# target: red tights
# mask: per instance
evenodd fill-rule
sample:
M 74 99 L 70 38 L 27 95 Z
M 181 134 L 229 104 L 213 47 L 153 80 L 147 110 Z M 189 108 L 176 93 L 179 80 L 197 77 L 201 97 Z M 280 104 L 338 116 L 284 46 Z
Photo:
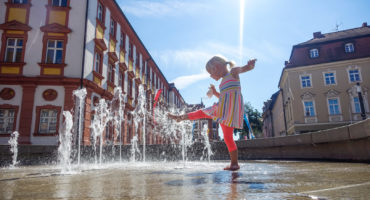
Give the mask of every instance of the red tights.
M 226 126 L 220 123 L 220 125 L 223 131 L 224 139 L 225 142 L 228 148 L 228 151 L 231 152 L 237 150 L 237 147 L 234 141 L 233 136 L 233 131 L 234 129 L 235 128 Z M 204 119 L 202 118 L 212 119 L 211 117 L 207 115 L 201 110 L 198 110 L 187 114 L 189 119 L 191 120 Z

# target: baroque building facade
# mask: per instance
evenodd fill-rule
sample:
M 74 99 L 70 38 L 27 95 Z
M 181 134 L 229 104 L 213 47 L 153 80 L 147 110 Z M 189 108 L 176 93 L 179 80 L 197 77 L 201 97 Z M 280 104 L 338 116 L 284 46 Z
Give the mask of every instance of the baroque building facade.
M 363 119 L 369 116 L 369 104 L 370 98 L 369 94 L 370 82 L 370 27 L 364 22 L 361 27 L 324 34 L 320 32 L 315 32 L 312 39 L 302 43 L 293 46 L 289 61 L 286 61 L 279 81 L 280 95 L 281 103 L 276 104 L 275 107 L 280 107 L 284 117 L 280 117 L 274 118 L 276 124 L 283 125 L 286 134 L 296 134 L 336 127 L 352 123 Z M 274 132 L 281 132 L 281 129 Z
M 157 107 L 163 108 L 171 106 L 182 107 L 186 105 L 184 100 L 178 90 L 168 82 L 120 8 L 116 1 L 112 0 L 0 0 L 0 125 L 0 144 L 6 144 L 13 130 L 20 133 L 19 144 L 48 145 L 57 145 L 59 140 L 59 128 L 62 124 L 63 118 L 62 112 L 76 110 L 73 91 L 82 88 L 86 88 L 87 93 L 84 104 L 82 124 L 83 130 L 82 144 L 91 145 L 91 132 L 90 128 L 96 106 L 100 99 L 113 100 L 114 88 L 121 87 L 123 94 L 127 96 L 121 140 L 117 141 L 117 132 L 110 124 L 104 133 L 105 142 L 129 144 L 136 133 L 141 143 L 142 131 L 135 132 L 134 123 L 128 123 L 132 118 L 130 111 L 134 110 L 138 102 L 139 86 L 143 86 L 149 111 L 153 110 L 152 104 L 156 91 L 162 90 Z M 147 144 L 159 144 L 167 142 L 160 134 L 156 134 L 153 128 L 153 122 L 148 117 L 146 140 Z

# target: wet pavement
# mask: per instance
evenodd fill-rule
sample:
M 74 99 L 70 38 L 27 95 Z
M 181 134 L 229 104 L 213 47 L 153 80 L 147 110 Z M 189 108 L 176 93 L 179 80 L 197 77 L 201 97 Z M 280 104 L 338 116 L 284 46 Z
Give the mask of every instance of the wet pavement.
M 228 162 L 202 162 L 172 163 L 162 162 L 105 164 L 101 166 L 97 165 L 81 165 L 78 169 L 75 165 L 73 172 L 64 173 L 56 166 L 34 166 L 0 169 L 0 199 L 177 199 L 298 199 L 370 199 L 370 165 L 362 163 L 310 162 L 288 161 L 249 161 L 240 163 L 241 169 L 235 172 L 221 170 L 226 166 Z

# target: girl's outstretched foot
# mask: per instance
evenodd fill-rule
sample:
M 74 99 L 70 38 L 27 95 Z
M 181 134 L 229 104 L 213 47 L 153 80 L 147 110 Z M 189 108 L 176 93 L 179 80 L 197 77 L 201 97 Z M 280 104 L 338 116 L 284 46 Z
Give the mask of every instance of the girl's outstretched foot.
M 224 168 L 224 170 L 235 171 L 240 169 L 240 167 L 237 163 L 236 165 L 231 165 Z

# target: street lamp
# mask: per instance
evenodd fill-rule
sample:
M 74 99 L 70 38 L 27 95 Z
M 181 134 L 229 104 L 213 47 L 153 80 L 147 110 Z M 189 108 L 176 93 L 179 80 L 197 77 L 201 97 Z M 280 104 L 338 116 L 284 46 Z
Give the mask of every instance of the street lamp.
M 362 89 L 359 82 L 357 82 L 356 85 L 356 90 L 358 94 L 359 100 L 361 111 L 361 116 L 364 121 L 366 118 L 365 110 L 364 105 L 362 93 Z

